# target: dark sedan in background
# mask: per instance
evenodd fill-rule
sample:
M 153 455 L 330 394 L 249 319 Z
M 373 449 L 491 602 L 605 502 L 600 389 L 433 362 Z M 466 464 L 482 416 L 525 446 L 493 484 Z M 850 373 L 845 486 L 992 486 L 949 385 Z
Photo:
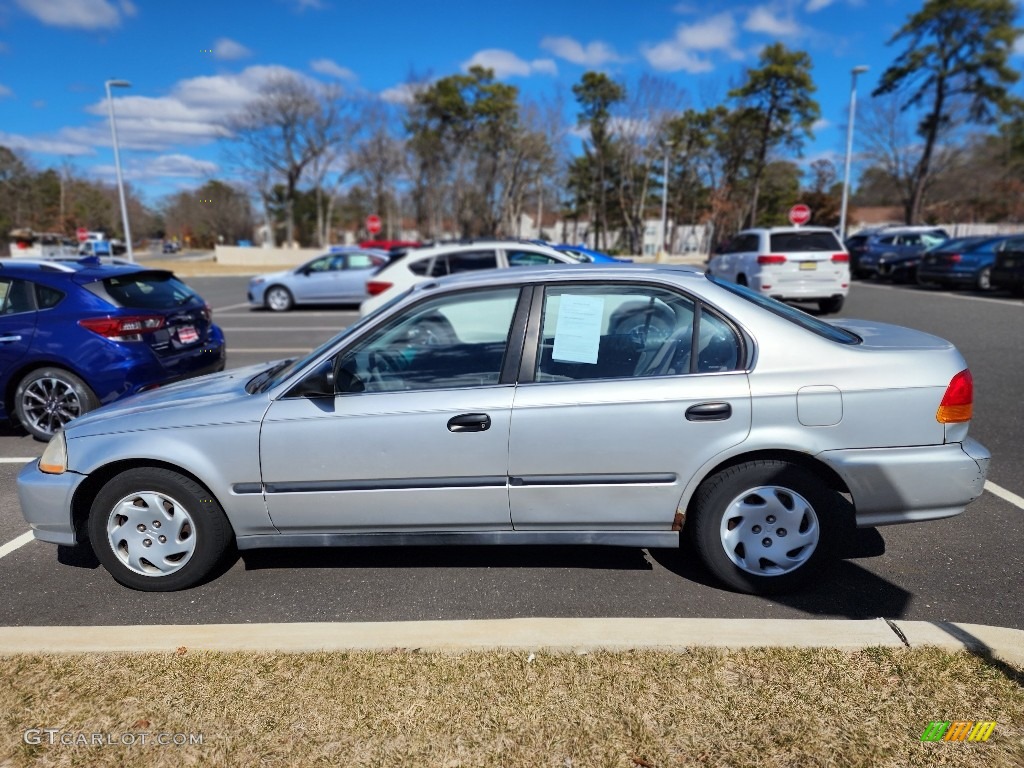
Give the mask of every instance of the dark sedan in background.
M 1016 235 L 1006 239 L 1002 244 L 997 254 L 991 273 L 991 284 L 993 288 L 1009 290 L 1016 296 L 1024 296 L 1024 235 Z
M 963 287 L 972 287 L 983 291 L 992 289 L 991 276 L 997 253 L 1008 240 L 1007 236 L 977 236 L 951 239 L 929 250 L 922 256 L 917 273 L 918 284 Z

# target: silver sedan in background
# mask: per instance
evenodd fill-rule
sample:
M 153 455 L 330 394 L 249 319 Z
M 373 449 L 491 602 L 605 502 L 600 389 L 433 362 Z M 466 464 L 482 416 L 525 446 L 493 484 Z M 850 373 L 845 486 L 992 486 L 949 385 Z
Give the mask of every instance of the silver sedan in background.
M 922 332 L 880 323 L 846 320 L 828 323 L 745 288 L 686 268 L 618 265 L 574 270 L 545 267 L 482 271 L 419 283 L 301 359 L 236 370 L 146 392 L 78 418 L 52 439 L 41 459 L 24 467 L 17 482 L 22 509 L 37 539 L 59 544 L 88 546 L 117 581 L 132 588 L 157 592 L 185 588 L 207 579 L 232 548 L 468 544 L 592 544 L 675 548 L 686 535 L 709 571 L 731 589 L 763 594 L 793 590 L 842 550 L 857 528 L 931 520 L 957 515 L 982 493 L 990 454 L 968 435 L 974 388 L 964 359 L 951 343 Z
M 298 305 L 314 304 L 360 303 L 367 298 L 366 284 L 371 275 L 379 268 L 388 262 L 388 254 L 382 251 L 353 248 L 339 248 L 293 269 L 255 276 L 250 281 L 247 297 L 250 304 L 276 311 L 287 311 Z

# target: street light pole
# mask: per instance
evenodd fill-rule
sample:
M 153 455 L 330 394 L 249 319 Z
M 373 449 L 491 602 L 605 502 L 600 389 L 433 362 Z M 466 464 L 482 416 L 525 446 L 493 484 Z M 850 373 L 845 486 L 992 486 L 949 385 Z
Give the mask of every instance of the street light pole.
M 668 184 L 669 162 L 669 154 L 672 147 L 672 143 L 666 141 L 665 148 L 663 174 L 663 183 L 661 207 L 661 212 L 660 241 L 658 255 L 659 260 L 661 254 L 665 253 L 665 247 L 667 239 L 667 204 Z
M 845 242 L 847 229 L 847 215 L 852 154 L 853 136 L 856 102 L 856 86 L 857 76 L 868 71 L 869 67 L 865 65 L 855 66 L 851 71 L 851 88 L 846 143 L 845 167 L 842 191 L 840 230 L 840 238 Z
M 111 129 L 117 181 L 125 240 L 127 257 L 130 262 L 134 262 L 132 242 L 120 160 L 119 155 L 119 146 L 111 92 L 111 87 L 130 88 L 132 83 L 124 80 L 106 80 L 105 85 Z

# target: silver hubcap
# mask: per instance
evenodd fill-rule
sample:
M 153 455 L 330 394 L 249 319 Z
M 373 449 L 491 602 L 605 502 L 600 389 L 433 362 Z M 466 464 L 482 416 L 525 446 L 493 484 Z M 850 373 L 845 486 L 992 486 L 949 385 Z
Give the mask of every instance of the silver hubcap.
M 146 576 L 169 576 L 184 567 L 194 553 L 196 542 L 194 523 L 187 510 L 171 497 L 156 491 L 143 491 L 125 497 L 116 504 L 109 515 L 106 527 L 109 545 L 120 561 L 133 572 Z
M 280 289 L 274 289 L 269 292 L 267 296 L 268 303 L 271 309 L 278 311 L 286 310 L 289 305 L 289 298 L 287 293 Z
M 817 516 L 813 508 L 806 499 L 789 489 L 775 486 L 761 486 L 746 491 L 736 497 L 729 505 L 721 523 L 720 534 L 723 547 L 730 560 L 743 571 L 758 576 L 778 576 L 797 570 L 808 561 L 818 545 L 820 532 Z
M 989 290 L 991 287 L 991 271 L 987 268 L 981 271 L 978 280 L 978 287 L 982 290 Z
M 69 383 L 59 378 L 48 377 L 35 380 L 26 388 L 22 396 L 22 409 L 30 424 L 37 429 L 51 434 L 82 413 L 82 405 L 78 395 Z

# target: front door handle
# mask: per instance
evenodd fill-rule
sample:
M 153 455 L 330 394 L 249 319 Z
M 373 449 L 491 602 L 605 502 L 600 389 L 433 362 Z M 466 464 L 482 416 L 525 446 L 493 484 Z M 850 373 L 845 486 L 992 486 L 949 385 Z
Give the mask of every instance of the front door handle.
M 7 336 L 0 337 L 0 343 L 10 343 L 20 341 L 23 337 L 20 335 L 13 335 Z
M 685 412 L 686 419 L 692 421 L 714 421 L 727 420 L 731 415 L 732 411 L 730 403 L 720 402 L 699 404 L 689 407 Z
M 479 413 L 470 413 L 453 417 L 447 423 L 447 427 L 449 431 L 454 433 L 463 432 L 483 432 L 489 429 L 491 422 L 490 418 L 487 414 Z

